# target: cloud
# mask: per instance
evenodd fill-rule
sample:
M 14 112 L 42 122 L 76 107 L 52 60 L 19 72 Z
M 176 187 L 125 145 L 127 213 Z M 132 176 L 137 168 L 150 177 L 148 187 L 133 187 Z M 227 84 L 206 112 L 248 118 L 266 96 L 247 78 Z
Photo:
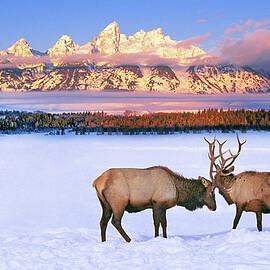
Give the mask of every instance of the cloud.
M 105 64 L 116 65 L 121 65 L 125 64 L 134 65 L 150 65 L 148 66 L 157 65 L 164 65 L 175 66 L 179 64 L 179 59 L 175 58 L 164 58 L 154 54 L 150 52 L 143 52 L 139 53 L 122 53 L 111 55 L 107 55 L 102 53 L 92 54 L 77 54 L 61 57 L 53 57 L 47 56 L 35 57 L 37 56 L 30 57 L 8 56 L 0 56 L 0 68 L 26 67 L 44 64 L 48 64 L 65 65 L 67 64 L 72 65 L 83 65 L 89 63 L 95 63 L 101 65 Z
M 225 63 L 223 62 L 231 63 L 244 66 L 245 65 L 250 66 L 256 69 L 261 69 L 270 70 L 270 31 L 267 26 L 270 24 L 270 20 L 257 21 L 249 19 L 244 23 L 240 24 L 236 24 L 235 23 L 233 27 L 229 27 L 224 31 L 224 35 L 223 39 L 218 46 L 216 55 L 219 63 Z M 238 37 L 231 36 L 236 33 L 239 33 Z
M 176 42 L 178 43 L 174 46 L 178 48 L 190 49 L 192 47 L 190 46 L 199 45 L 203 43 L 205 39 L 209 38 L 210 34 L 211 33 L 208 33 L 203 35 L 192 37 L 190 38 L 182 41 Z
M 227 27 L 229 28 L 225 29 L 224 34 L 227 35 L 231 35 L 238 32 L 242 32 L 247 30 L 248 29 L 253 25 L 254 25 L 254 21 L 249 19 L 248 21 L 243 24 L 234 24 L 234 26 L 232 27 Z
M 220 58 L 218 56 L 210 54 L 211 53 L 207 53 L 203 54 L 200 54 L 196 56 L 188 57 L 186 58 L 187 64 L 185 66 L 205 65 L 214 65 L 220 63 Z
M 205 23 L 209 20 L 204 19 L 200 19 L 195 22 L 197 24 Z
M 255 27 L 259 27 L 264 26 L 270 24 L 270 20 L 263 20 L 265 21 L 260 21 L 255 23 Z
M 51 63 L 51 60 L 49 56 L 36 56 L 24 57 L 12 55 L 0 55 L 0 68 L 9 68 L 20 67 L 29 65 L 39 65 L 49 63 Z
M 266 25 L 270 24 L 270 20 L 259 21 L 255 21 L 251 19 L 249 19 L 245 23 L 239 24 L 234 23 L 232 27 L 230 27 L 226 28 L 224 32 L 225 35 L 230 35 L 241 32 L 245 32 L 252 28 L 256 29 Z
M 177 65 L 179 60 L 176 58 L 164 58 L 154 54 L 150 51 L 146 52 L 130 53 L 119 53 L 111 55 L 106 54 L 102 53 L 90 54 L 92 55 L 86 54 L 76 54 L 64 57 L 59 57 L 56 59 L 52 59 L 53 62 L 72 64 L 85 63 L 95 63 L 101 65 L 105 64 L 116 65 L 151 65 Z
M 58 56 L 50 57 L 50 59 L 51 63 L 60 64 L 67 64 L 76 65 L 90 63 L 97 61 L 95 57 L 91 54 L 72 54 L 74 55 L 62 56 Z M 100 54 L 99 58 L 101 58 L 103 55 L 104 54 Z
M 258 29 L 258 30 L 244 34 L 243 38 L 233 39 L 229 39 L 225 41 L 219 48 L 219 55 L 220 61 L 225 61 L 236 64 L 241 65 L 247 65 L 251 66 L 255 68 L 263 68 L 270 71 L 270 30 L 266 29 Z
M 34 56 L 24 57 L 12 55 L 0 55 L 0 68 L 13 68 L 15 67 L 22 68 L 40 65 L 49 64 L 61 64 L 59 65 L 66 64 L 76 65 L 83 64 L 89 62 L 93 62 L 98 61 L 104 57 L 103 53 L 98 55 L 100 56 L 94 56 L 90 54 L 73 54 L 75 55 L 63 56 L 51 56 L 47 55 L 41 56 Z
M 121 65 L 125 64 L 134 65 L 147 65 L 151 66 L 156 65 L 165 65 L 174 66 L 179 64 L 179 59 L 175 58 L 165 58 L 161 57 L 158 55 L 153 54 L 150 52 L 140 52 L 136 53 L 122 53 L 111 55 L 104 55 L 100 58 L 96 60 L 98 60 L 102 62 L 110 63 L 114 65 Z

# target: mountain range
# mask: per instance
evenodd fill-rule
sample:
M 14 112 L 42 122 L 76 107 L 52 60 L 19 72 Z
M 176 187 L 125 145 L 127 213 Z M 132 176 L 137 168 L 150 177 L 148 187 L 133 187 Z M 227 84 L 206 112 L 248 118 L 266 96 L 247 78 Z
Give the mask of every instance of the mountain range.
M 221 93 L 237 93 L 266 92 L 270 91 L 270 77 L 267 72 L 255 70 L 247 66 L 242 67 L 231 64 L 212 64 L 208 61 L 211 56 L 206 52 L 189 41 L 173 41 L 170 36 L 165 36 L 160 28 L 147 32 L 141 30 L 130 37 L 121 33 L 117 23 L 113 22 L 102 31 L 92 41 L 80 46 L 65 34 L 50 48 L 44 53 L 35 50 L 22 38 L 7 49 L 0 51 L 0 90 L 5 91 L 27 91 L 40 90 L 44 91 L 55 90 L 101 90 L 105 89 L 133 91 L 155 91 L 177 93 L 210 94 Z

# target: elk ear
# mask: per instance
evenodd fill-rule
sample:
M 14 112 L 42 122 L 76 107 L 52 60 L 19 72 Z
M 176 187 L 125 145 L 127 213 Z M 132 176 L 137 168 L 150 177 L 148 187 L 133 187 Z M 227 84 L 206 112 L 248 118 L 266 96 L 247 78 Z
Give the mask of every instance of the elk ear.
M 228 175 L 234 171 L 235 167 L 233 166 L 231 167 L 227 170 L 223 170 L 223 174 L 224 172 L 227 176 Z
M 211 185 L 211 182 L 205 178 L 200 176 L 198 178 L 202 183 L 205 187 L 207 187 Z

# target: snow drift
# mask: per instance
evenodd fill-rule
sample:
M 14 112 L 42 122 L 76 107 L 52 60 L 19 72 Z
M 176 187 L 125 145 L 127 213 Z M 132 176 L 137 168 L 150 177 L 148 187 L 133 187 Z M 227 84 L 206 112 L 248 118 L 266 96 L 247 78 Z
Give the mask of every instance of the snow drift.
M 188 269 L 268 269 L 270 265 L 269 257 L 270 225 L 270 215 L 263 215 L 263 233 L 256 232 L 256 216 L 251 213 L 244 213 L 237 230 L 231 230 L 234 213 L 234 206 L 228 206 L 222 197 L 217 194 L 217 212 L 211 212 L 205 208 L 194 212 L 190 212 L 181 207 L 174 207 L 167 212 L 168 227 L 168 239 L 153 238 L 152 212 L 148 210 L 135 214 L 124 213 L 123 226 L 132 238 L 132 242 L 127 245 L 112 225 L 108 226 L 106 243 L 100 243 L 99 221 L 101 214 L 101 209 L 94 190 L 91 186 L 93 180 L 109 167 L 136 167 L 141 168 L 156 165 L 164 165 L 187 177 L 208 176 L 209 162 L 207 156 L 208 147 L 202 137 L 212 138 L 215 134 L 184 134 L 166 136 L 60 136 L 28 135 L 0 136 L 1 161 L 0 180 L 0 269 L 45 269 Z M 241 139 L 247 139 L 247 143 L 244 147 L 236 163 L 236 173 L 247 170 L 269 171 L 268 158 L 270 154 L 270 134 L 264 132 L 250 133 L 240 134 Z M 237 146 L 235 134 L 217 134 L 220 139 L 228 139 L 228 147 L 235 151 Z

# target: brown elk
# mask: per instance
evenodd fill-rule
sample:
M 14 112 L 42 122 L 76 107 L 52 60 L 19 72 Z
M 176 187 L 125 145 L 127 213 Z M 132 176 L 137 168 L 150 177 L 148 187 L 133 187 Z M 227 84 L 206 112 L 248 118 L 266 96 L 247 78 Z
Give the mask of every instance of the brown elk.
M 246 171 L 236 175 L 233 174 L 234 168 L 232 165 L 241 152 L 241 147 L 246 141 L 242 142 L 241 143 L 237 134 L 238 150 L 236 154 L 234 154 L 229 150 L 223 152 L 222 148 L 226 141 L 222 143 L 217 140 L 215 137 L 212 143 L 205 139 L 209 146 L 209 151 L 208 156 L 210 160 L 210 172 L 209 170 L 210 177 L 218 189 L 220 194 L 221 194 L 229 205 L 234 203 L 236 206 L 236 214 L 233 223 L 233 230 L 237 227 L 243 211 L 256 213 L 258 231 L 262 231 L 262 213 L 270 213 L 270 172 L 266 172 Z M 217 141 L 219 149 L 215 157 L 215 144 Z M 227 152 L 230 156 L 224 157 Z M 215 163 L 219 159 L 219 164 Z
M 166 210 L 177 205 L 182 206 L 192 211 L 205 205 L 213 212 L 216 208 L 216 204 L 215 200 L 214 187 L 211 182 L 205 179 L 196 180 L 192 179 L 187 179 L 182 176 L 175 173 L 165 167 L 156 166 L 144 169 L 128 168 L 113 168 L 106 171 L 93 182 L 95 189 L 103 210 L 102 217 L 100 222 L 101 234 L 101 240 L 106 242 L 106 230 L 108 222 L 112 215 L 112 223 L 121 235 L 127 242 L 131 241 L 130 237 L 125 232 L 121 225 L 121 220 L 125 210 L 131 213 L 141 211 L 148 208 L 152 208 L 155 232 L 155 237 L 159 236 L 159 231 L 160 223 L 163 230 L 163 237 L 167 238 L 167 231 Z

